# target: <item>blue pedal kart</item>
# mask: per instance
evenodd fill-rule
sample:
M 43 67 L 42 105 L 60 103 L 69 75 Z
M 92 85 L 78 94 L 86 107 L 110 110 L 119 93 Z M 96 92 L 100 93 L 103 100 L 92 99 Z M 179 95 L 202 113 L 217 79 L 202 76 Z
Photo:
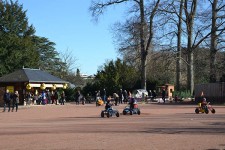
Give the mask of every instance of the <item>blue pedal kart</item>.
M 105 110 L 102 110 L 101 113 L 101 117 L 104 118 L 104 116 L 107 116 L 108 118 L 114 116 L 119 117 L 120 115 L 118 110 L 114 109 L 112 107 Z
M 141 113 L 140 109 L 139 109 L 137 104 L 134 104 L 134 108 L 131 108 L 130 104 L 126 106 L 125 107 L 123 111 L 123 115 L 130 114 L 131 115 L 136 114 L 140 115 Z

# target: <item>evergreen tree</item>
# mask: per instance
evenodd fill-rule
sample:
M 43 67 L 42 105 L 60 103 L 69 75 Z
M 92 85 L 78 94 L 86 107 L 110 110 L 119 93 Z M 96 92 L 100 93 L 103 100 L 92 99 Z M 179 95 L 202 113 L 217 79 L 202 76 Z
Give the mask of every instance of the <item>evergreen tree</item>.
M 132 89 L 138 79 L 136 70 L 131 66 L 127 65 L 126 63 L 119 59 L 118 59 L 114 62 L 115 61 L 111 61 L 105 64 L 102 70 L 97 73 L 95 80 L 94 87 L 98 87 L 100 89 L 95 89 L 97 90 L 101 89 L 106 88 L 108 94 L 112 94 L 113 92 L 117 92 L 118 90 L 122 88 L 125 89 Z
M 35 68 L 39 68 L 59 77 L 63 78 L 67 72 L 66 67 L 67 69 L 67 64 L 63 62 L 59 57 L 59 53 L 54 49 L 55 43 L 50 41 L 44 37 L 40 37 L 35 35 L 35 30 L 33 26 L 28 24 L 28 20 L 26 16 L 26 11 L 23 11 L 23 6 L 18 4 L 18 1 L 14 2 L 11 0 L 10 2 L 6 1 L 0 1 L 0 76 L 12 72 L 17 69 L 21 69 L 22 67 Z
M 43 37 L 34 36 L 33 39 L 33 43 L 34 41 L 35 48 L 39 55 L 39 58 L 38 65 L 40 69 L 47 71 L 51 73 L 53 73 L 57 71 L 62 70 L 61 67 L 59 67 L 61 63 L 61 66 L 63 66 L 61 62 L 60 62 L 58 57 L 59 53 L 55 50 L 54 45 L 55 47 L 55 43 L 48 40 L 47 38 Z
M 28 24 L 28 20 L 26 16 L 26 11 L 23 11 L 23 8 L 21 4 L 20 6 L 16 0 L 16 2 L 10 1 L 11 2 L 5 1 L 0 1 L 0 76 L 11 72 L 17 69 L 24 67 L 36 67 L 38 66 L 38 62 L 39 56 L 37 51 L 36 50 L 32 41 L 32 36 L 34 35 L 35 31 L 35 30 L 33 26 Z

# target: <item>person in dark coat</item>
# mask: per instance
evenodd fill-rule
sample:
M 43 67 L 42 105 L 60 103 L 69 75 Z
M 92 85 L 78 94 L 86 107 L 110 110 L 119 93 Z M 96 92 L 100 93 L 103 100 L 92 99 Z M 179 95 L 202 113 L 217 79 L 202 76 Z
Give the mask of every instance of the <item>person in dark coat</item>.
M 130 103 L 130 109 L 133 110 L 134 108 L 135 99 L 132 97 L 130 100 L 129 105 Z
M 106 100 L 105 110 L 107 110 L 112 107 L 111 98 L 108 98 L 107 102 Z
M 123 99 L 123 92 L 121 88 L 118 94 L 119 96 L 119 104 L 122 104 L 123 102 L 122 103 Z
M 60 100 L 61 105 L 64 105 L 65 99 L 66 98 L 65 93 L 66 92 L 62 91 L 61 96 L 61 102 Z
M 102 95 L 104 103 L 108 102 L 107 101 L 107 96 L 105 88 L 103 91 L 103 97 Z
M 10 105 L 11 101 L 10 103 L 11 97 L 11 96 L 8 89 L 7 89 L 5 93 L 4 94 L 3 98 L 4 102 L 4 108 L 3 112 L 5 112 L 6 106 L 7 104 L 8 108 L 8 112 L 10 112 Z
M 125 89 L 123 93 L 124 99 L 124 103 L 127 103 L 128 101 L 128 94 L 126 90 Z
M 162 98 L 165 104 L 166 92 L 164 88 L 162 91 Z
M 58 96 L 59 98 L 57 90 L 55 90 L 54 97 L 54 99 L 57 106 L 58 104 Z
M 80 103 L 81 98 L 81 94 L 79 90 L 76 92 L 75 98 L 76 104 L 77 105 L 81 104 Z
M 14 107 L 16 107 L 16 113 L 18 110 L 19 99 L 19 95 L 18 91 L 15 91 L 15 92 L 12 97 L 13 97 L 13 102 L 12 113 L 14 111 Z

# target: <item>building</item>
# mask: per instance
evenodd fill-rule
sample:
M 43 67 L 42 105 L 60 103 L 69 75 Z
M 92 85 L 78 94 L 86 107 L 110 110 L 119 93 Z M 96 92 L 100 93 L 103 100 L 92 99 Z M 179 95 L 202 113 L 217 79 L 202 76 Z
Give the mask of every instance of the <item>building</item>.
M 16 89 L 19 93 L 20 97 L 20 104 L 23 104 L 27 92 L 35 93 L 39 93 L 47 89 L 53 91 L 60 88 L 67 88 L 68 82 L 61 79 L 50 74 L 39 69 L 37 69 L 23 68 L 7 75 L 0 77 L 0 105 L 2 106 L 4 101 L 3 100 L 3 95 L 7 88 L 12 94 Z

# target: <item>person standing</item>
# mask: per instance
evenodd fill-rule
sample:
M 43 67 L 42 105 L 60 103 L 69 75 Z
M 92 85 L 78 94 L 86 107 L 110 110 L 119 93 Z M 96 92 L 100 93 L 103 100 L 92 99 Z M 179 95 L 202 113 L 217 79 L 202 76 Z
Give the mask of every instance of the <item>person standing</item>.
M 79 105 L 81 96 L 80 90 L 79 89 L 76 93 L 75 97 L 76 103 L 76 105 Z
M 105 104 L 107 102 L 107 98 L 106 91 L 104 88 L 103 93 L 103 98 Z
M 162 99 L 165 104 L 166 93 L 165 89 L 162 89 Z
M 51 91 L 50 93 L 49 88 L 46 92 L 47 103 L 49 104 L 53 103 L 51 101 Z
M 56 89 L 54 95 L 54 100 L 56 104 L 57 106 L 58 104 L 58 96 L 59 98 L 58 93 Z
M 30 105 L 31 103 L 32 96 L 31 92 L 28 92 L 26 96 L 26 105 Z
M 16 113 L 18 110 L 19 99 L 19 95 L 18 91 L 15 91 L 14 95 L 13 93 L 13 102 L 12 113 L 14 111 L 14 107 L 16 107 Z
M 152 92 L 152 101 L 156 98 L 157 94 L 156 96 L 156 91 L 154 89 Z
M 3 98 L 4 102 L 4 108 L 3 112 L 5 112 L 6 106 L 7 104 L 8 108 L 8 112 L 10 112 L 10 101 L 11 99 L 10 94 L 8 88 L 4 94 Z
M 45 105 L 47 104 L 47 99 L 45 91 L 42 91 L 42 104 Z
M 113 93 L 113 98 L 115 102 L 115 106 L 117 106 L 119 98 L 119 95 L 117 93 Z
M 124 99 L 124 100 L 125 105 L 128 101 L 128 94 L 126 90 L 125 89 L 123 93 Z
M 51 101 L 53 105 L 55 102 L 54 91 L 51 91 Z
M 66 92 L 62 91 L 61 96 L 61 101 L 60 101 L 62 106 L 63 104 L 64 106 L 65 99 L 66 95 L 65 97 L 65 93 Z
M 119 94 L 119 104 L 122 104 L 123 98 L 123 92 L 121 88 L 118 94 Z

